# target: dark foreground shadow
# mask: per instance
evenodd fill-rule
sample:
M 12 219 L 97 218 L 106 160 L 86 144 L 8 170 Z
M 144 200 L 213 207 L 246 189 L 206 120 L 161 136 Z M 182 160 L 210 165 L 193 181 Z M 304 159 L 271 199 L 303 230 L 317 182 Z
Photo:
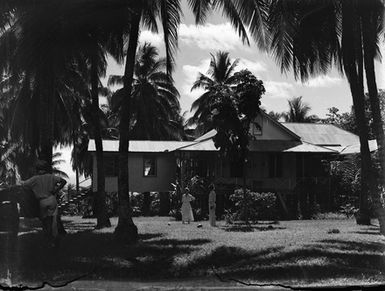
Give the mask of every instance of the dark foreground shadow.
M 227 247 L 218 249 L 201 261 L 212 266 L 212 273 L 226 280 L 230 280 L 234 279 L 247 281 L 272 282 L 301 282 L 301 285 L 328 281 L 332 284 L 333 280 L 344 279 L 347 283 L 350 280 L 361 280 L 368 283 L 372 280 L 376 281 L 385 282 L 385 276 L 382 274 L 385 266 L 385 258 L 384 254 L 385 248 L 383 244 L 372 242 L 357 242 L 338 240 L 325 240 L 312 244 L 306 245 L 299 249 L 285 250 L 284 247 L 278 248 L 271 248 L 258 252 L 245 252 L 243 249 Z M 196 261 L 196 265 L 201 264 Z
M 195 248 L 210 242 L 206 239 L 197 239 L 183 240 L 163 238 L 161 233 L 139 234 L 139 242 L 136 246 L 123 245 L 114 241 L 112 233 L 101 233 L 93 232 L 91 225 L 86 226 L 81 224 L 71 226 L 71 230 L 82 230 L 75 233 L 69 233 L 64 236 L 59 249 L 48 249 L 42 231 L 27 232 L 23 233 L 16 238 L 0 234 L 0 278 L 5 278 L 10 271 L 13 283 L 34 284 L 45 281 L 59 284 L 68 280 L 87 274 L 87 278 L 121 280 L 133 278 L 142 279 L 149 279 L 175 277 L 172 272 L 175 258 L 188 254 Z
M 261 249 L 256 244 L 253 251 L 234 246 L 218 246 L 210 251 L 205 251 L 205 245 L 212 242 L 208 239 L 172 239 L 163 237 L 161 233 L 150 233 L 140 234 L 140 242 L 134 246 L 120 245 L 113 240 L 113 234 L 92 232 L 93 225 L 80 223 L 79 225 L 72 225 L 72 229 L 84 229 L 76 233 L 70 233 L 65 236 L 59 249 L 47 249 L 41 232 L 27 232 L 21 235 L 17 239 L 0 235 L 0 278 L 4 278 L 9 270 L 12 274 L 12 281 L 16 284 L 35 284 L 45 281 L 58 284 L 86 274 L 88 279 L 123 280 L 157 280 L 199 277 L 210 275 L 216 275 L 226 280 L 235 279 L 247 281 L 272 282 L 299 282 L 303 284 L 342 278 L 347 281 L 354 279 L 385 281 L 383 274 L 385 263 L 385 247 L 382 243 L 349 241 L 334 239 L 327 239 L 299 247 L 288 248 L 281 246 Z M 200 249 L 198 256 L 192 252 Z

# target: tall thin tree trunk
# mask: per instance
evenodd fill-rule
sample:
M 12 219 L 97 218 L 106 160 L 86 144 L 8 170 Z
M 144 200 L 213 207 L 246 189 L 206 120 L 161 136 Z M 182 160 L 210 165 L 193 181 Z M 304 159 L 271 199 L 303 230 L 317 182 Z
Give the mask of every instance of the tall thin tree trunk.
M 99 81 L 97 63 L 96 56 L 96 52 L 92 52 L 91 61 L 91 84 L 92 106 L 94 133 L 95 144 L 96 150 L 97 172 L 97 183 L 96 204 L 96 208 L 97 224 L 96 228 L 102 228 L 111 226 L 107 211 L 106 205 L 105 182 L 105 177 L 103 155 L 103 149 L 101 133 L 99 115 L 99 95 L 98 93 Z
M 46 60 L 45 59 L 45 63 L 40 67 L 39 82 L 39 88 L 41 113 L 42 113 L 39 117 L 40 121 L 39 125 L 40 129 L 39 133 L 39 146 L 40 144 L 39 153 L 39 159 L 47 162 L 50 166 L 52 165 L 53 151 L 53 144 L 54 112 L 55 84 L 55 77 L 53 69 L 53 63 Z M 47 58 L 49 61 L 50 59 L 48 56 Z
M 250 219 L 249 212 L 249 199 L 250 199 L 247 194 L 247 189 L 246 168 L 246 159 L 244 156 L 242 159 L 243 181 L 243 186 L 244 204 L 245 210 L 244 208 L 245 218 L 245 223 L 248 224 L 249 224 L 249 217 Z
M 361 163 L 361 180 L 360 203 L 360 207 L 359 218 L 357 221 L 358 224 L 370 224 L 370 220 L 368 208 L 368 196 L 371 184 L 370 180 L 372 180 L 371 170 L 372 166 L 372 162 L 369 149 L 368 140 L 368 127 L 366 117 L 365 118 L 363 91 L 359 90 L 356 85 L 351 82 L 350 83 L 351 92 L 353 97 L 353 101 L 354 111 L 357 123 L 359 134 L 360 143 Z
M 168 215 L 170 211 L 170 193 L 168 192 L 159 192 L 160 200 L 160 211 L 159 215 L 164 216 L 168 216 Z
M 356 2 L 352 1 L 342 1 L 342 30 L 343 66 L 348 79 L 353 100 L 354 111 L 358 128 L 360 142 L 361 162 L 361 180 L 360 203 L 360 212 L 356 223 L 363 224 L 369 224 L 370 220 L 368 208 L 368 199 L 369 190 L 373 191 L 373 184 L 372 163 L 368 143 L 368 126 L 365 114 L 364 98 L 363 77 L 362 43 L 361 34 L 361 26 L 357 12 Z
M 80 190 L 79 175 L 79 169 L 77 168 L 75 169 L 76 189 L 76 193 L 79 194 Z
M 371 110 L 373 121 L 373 129 L 375 133 L 378 148 L 378 152 L 380 163 L 379 176 L 379 183 L 385 188 L 385 138 L 383 126 L 383 122 L 381 114 L 381 110 L 378 95 L 378 91 L 376 81 L 374 64 L 376 35 L 377 32 L 376 21 L 378 19 L 371 17 L 370 13 L 364 13 L 364 17 L 362 18 L 363 30 L 364 59 L 367 87 L 368 87 Z M 382 204 L 380 195 L 381 195 L 380 191 L 378 188 L 375 193 L 372 193 L 373 202 L 376 214 L 380 224 L 380 230 L 381 234 L 385 234 L 385 210 Z
M 77 154 L 75 156 L 74 162 L 75 164 L 75 173 L 76 191 L 77 196 L 79 193 L 79 169 L 78 158 Z M 74 151 L 77 153 L 77 149 L 78 146 L 77 141 L 77 137 L 73 129 L 72 135 Z
M 138 233 L 137 228 L 132 219 L 132 209 L 130 205 L 129 192 L 128 151 L 129 153 L 129 136 L 131 112 L 131 97 L 136 51 L 138 43 L 139 32 L 139 28 L 142 10 L 138 8 L 133 14 L 130 30 L 124 77 L 124 98 L 123 98 L 120 110 L 120 121 L 119 130 L 120 134 L 119 147 L 119 164 L 118 187 L 118 196 L 119 204 L 118 213 L 119 217 L 117 226 L 114 233 L 117 240 L 127 243 L 136 243 L 138 239 Z
M 151 203 L 151 193 L 149 192 L 143 192 L 142 195 L 143 195 L 143 199 L 142 212 L 143 216 L 148 216 L 150 215 Z

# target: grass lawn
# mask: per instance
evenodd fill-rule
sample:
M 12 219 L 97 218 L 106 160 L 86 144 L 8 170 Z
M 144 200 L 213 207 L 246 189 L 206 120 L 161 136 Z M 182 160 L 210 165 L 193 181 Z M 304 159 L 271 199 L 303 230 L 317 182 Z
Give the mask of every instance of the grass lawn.
M 59 250 L 47 249 L 39 225 L 27 220 L 16 241 L 8 240 L 6 236 L 1 236 L 0 283 L 6 282 L 7 277 L 14 284 L 46 281 L 59 284 L 70 279 L 87 274 L 87 279 L 150 281 L 163 280 L 182 280 L 208 276 L 230 282 L 234 279 L 252 283 L 273 283 L 289 285 L 335 285 L 385 283 L 384 236 L 378 235 L 378 226 L 357 226 L 354 220 L 330 220 L 286 221 L 270 225 L 257 224 L 252 232 L 229 231 L 224 222 L 219 222 L 216 228 L 209 227 L 208 222 L 202 222 L 202 227 L 198 228 L 198 222 L 183 225 L 166 217 L 141 217 L 134 219 L 140 234 L 140 242 L 134 246 L 120 245 L 113 241 L 113 230 L 118 220 L 111 218 L 113 227 L 101 230 L 93 230 L 97 222 L 93 219 L 82 219 L 78 217 L 62 217 L 69 234 L 64 237 Z

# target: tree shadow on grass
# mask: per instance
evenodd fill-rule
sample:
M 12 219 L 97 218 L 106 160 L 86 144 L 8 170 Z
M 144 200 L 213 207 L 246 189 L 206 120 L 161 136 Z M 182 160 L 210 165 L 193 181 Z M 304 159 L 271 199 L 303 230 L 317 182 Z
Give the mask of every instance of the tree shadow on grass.
M 362 230 L 351 232 L 353 233 L 369 235 L 376 235 L 381 236 L 380 230 L 378 226 L 373 225 L 364 229 L 360 229 Z
M 370 278 L 381 281 L 385 281 L 385 277 L 382 274 L 385 263 L 385 258 L 383 254 L 384 246 L 378 243 L 364 242 L 357 242 L 333 240 L 325 240 L 312 244 L 306 245 L 298 249 L 284 250 L 281 248 L 269 248 L 265 252 L 249 253 L 247 258 L 243 256 L 223 262 L 215 261 L 216 254 L 214 250 L 211 260 L 214 272 L 224 279 L 251 280 L 267 282 L 300 282 L 304 284 L 319 282 L 327 280 L 334 280 L 340 278 L 347 280 L 361 279 L 364 283 Z M 228 247 L 227 251 L 232 250 Z
M 270 225 L 232 225 L 223 227 L 220 228 L 227 232 L 244 232 L 263 231 L 271 231 L 279 229 L 279 230 L 286 229 L 285 227 L 276 226 Z
M 269 282 L 301 282 L 301 284 L 312 283 L 323 280 L 340 278 L 351 279 L 365 279 L 370 278 L 383 279 L 382 273 L 385 262 L 383 254 L 385 246 L 380 243 L 339 240 L 337 235 L 334 239 L 326 239 L 298 247 L 287 248 L 283 246 L 260 249 L 257 244 L 254 251 L 234 246 L 219 246 L 205 253 L 205 244 L 212 242 L 208 239 L 165 239 L 161 233 L 152 233 L 140 234 L 140 241 L 136 246 L 121 245 L 114 241 L 113 234 L 94 231 L 85 231 L 70 233 L 64 237 L 59 250 L 48 250 L 44 244 L 45 240 L 41 232 L 21 234 L 13 247 L 18 251 L 5 261 L 10 263 L 15 283 L 27 284 L 32 282 L 36 285 L 43 281 L 59 283 L 87 274 L 87 279 L 124 280 L 149 280 L 192 277 L 217 274 L 226 280 L 230 278 Z M 0 263 L 0 279 L 6 270 L 3 259 Z M 199 254 L 191 253 L 199 248 Z
M 41 232 L 33 233 L 26 233 L 18 237 L 16 252 L 8 252 L 9 258 L 0 263 L 0 278 L 9 267 L 16 281 L 25 284 L 31 283 L 36 284 L 45 281 L 56 283 L 64 282 L 88 273 L 88 278 L 101 279 L 146 279 L 165 278 L 173 276 L 174 260 L 177 256 L 187 255 L 197 247 L 210 242 L 210 240 L 202 239 L 183 240 L 162 238 L 162 233 L 154 233 L 140 234 L 138 244 L 133 246 L 120 244 L 115 241 L 112 233 L 99 233 L 88 230 L 75 233 L 70 233 L 64 236 L 59 249 L 47 249 L 44 236 Z M 9 266 L 4 266 L 4 262 L 8 262 Z

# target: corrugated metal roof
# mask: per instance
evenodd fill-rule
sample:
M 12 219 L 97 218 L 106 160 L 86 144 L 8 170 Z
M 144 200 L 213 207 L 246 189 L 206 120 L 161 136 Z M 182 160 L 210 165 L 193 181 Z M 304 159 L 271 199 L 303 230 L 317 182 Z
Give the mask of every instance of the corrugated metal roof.
M 195 143 L 190 141 L 186 142 L 187 141 L 160 141 L 138 140 L 131 140 L 129 143 L 129 152 L 160 152 L 173 151 L 178 148 Z M 103 152 L 118 152 L 119 148 L 119 140 L 103 140 Z M 88 151 L 95 151 L 95 144 L 94 140 L 89 140 Z
M 202 140 L 204 141 L 194 142 L 193 144 L 182 147 L 177 149 L 179 151 L 218 151 L 218 150 L 215 146 L 213 141 L 211 137 L 210 139 Z
M 359 137 L 352 133 L 344 130 L 336 126 L 329 124 L 302 123 L 301 123 L 283 123 L 281 124 L 301 137 L 302 141 L 317 145 L 330 146 L 346 146 L 354 144 L 359 143 Z
M 209 139 L 215 136 L 217 132 L 215 129 L 213 129 L 203 135 L 195 139 L 195 141 L 202 141 L 208 139 Z
M 360 143 L 355 144 L 351 145 L 350 145 L 344 148 L 340 153 L 341 155 L 356 154 L 360 153 Z M 376 140 L 370 140 L 368 141 L 369 145 L 369 148 L 370 152 L 376 151 L 378 149 Z
M 323 147 L 311 144 L 305 142 L 289 149 L 282 151 L 285 152 L 305 153 L 328 153 L 332 154 L 334 153 L 338 153 L 338 151 L 332 150 L 325 147 Z
M 249 150 L 252 152 L 283 152 L 304 153 L 308 152 L 317 153 L 336 153 L 336 151 L 331 150 L 324 147 L 314 145 L 307 143 L 303 143 L 295 141 L 260 140 L 258 141 L 251 141 L 249 145 Z M 190 145 L 177 149 L 183 151 L 218 151 L 218 149 L 216 148 L 212 139 L 209 139 L 204 141 L 198 142 L 192 145 Z

